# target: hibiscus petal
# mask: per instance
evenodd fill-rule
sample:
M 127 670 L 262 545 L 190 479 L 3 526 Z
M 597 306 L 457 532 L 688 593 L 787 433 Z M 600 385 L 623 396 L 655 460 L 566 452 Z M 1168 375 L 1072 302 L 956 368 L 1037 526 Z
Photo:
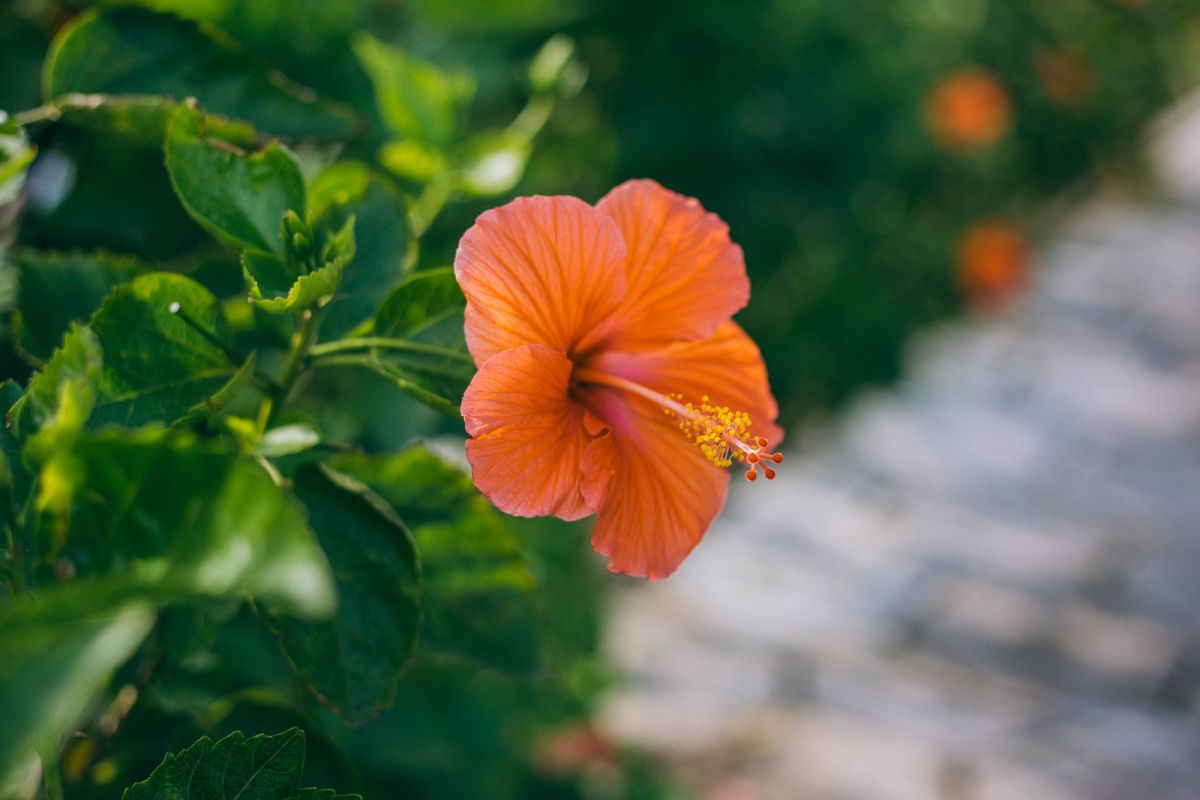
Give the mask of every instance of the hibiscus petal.
M 609 429 L 588 446 L 583 459 L 584 491 L 599 513 L 591 541 L 595 551 L 610 558 L 609 570 L 658 580 L 671 574 L 699 542 L 724 503 L 729 479 L 728 471 L 713 466 L 656 407 L 640 398 L 621 397 L 605 389 L 589 391 L 589 400 L 610 423 Z
M 551 515 L 570 520 L 579 519 L 593 513 L 580 492 L 582 454 L 591 438 L 583 424 L 584 409 L 568 395 L 572 364 L 562 353 L 550 347 L 535 344 L 504 351 L 491 358 L 480 368 L 464 395 L 461 408 L 471 440 L 467 441 L 467 455 L 475 484 L 494 505 L 507 513 L 525 517 Z
M 699 405 L 706 395 L 710 404 L 748 413 L 752 419 L 751 432 L 766 437 L 775 446 L 782 440 L 783 431 L 776 423 L 778 407 L 769 387 L 766 370 L 758 347 L 736 322 L 726 321 L 708 338 L 698 341 L 672 343 L 656 349 L 631 352 L 605 352 L 589 362 L 588 369 L 619 376 L 663 394 L 677 393 L 683 396 L 683 401 Z
M 634 180 L 614 188 L 596 207 L 616 221 L 628 249 L 626 264 L 626 292 L 620 329 L 610 346 L 620 349 L 639 344 L 703 338 L 713 333 L 721 322 L 746 305 L 749 298 L 749 284 L 741 248 L 730 240 L 727 225 L 714 214 L 705 211 L 698 201 L 667 190 L 651 180 Z
M 575 197 L 538 197 L 521 198 L 482 214 L 462 238 L 455 259 L 455 275 L 468 300 L 465 329 L 468 346 L 478 366 L 500 351 L 532 343 L 544 344 L 569 354 L 594 345 L 625 293 L 625 278 L 621 267 L 627 249 L 613 220 Z

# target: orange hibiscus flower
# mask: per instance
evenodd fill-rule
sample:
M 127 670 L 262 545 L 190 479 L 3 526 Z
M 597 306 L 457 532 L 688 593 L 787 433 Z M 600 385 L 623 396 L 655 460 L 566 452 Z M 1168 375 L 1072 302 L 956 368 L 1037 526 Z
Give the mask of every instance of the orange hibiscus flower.
M 962 236 L 957 246 L 956 257 L 959 284 L 973 307 L 987 309 L 1000 307 L 1019 294 L 1028 281 L 1031 256 L 1031 247 L 1024 233 L 1012 224 L 1001 220 L 983 220 L 972 225 Z
M 936 138 L 943 147 L 958 151 L 971 151 L 983 149 L 993 144 L 1006 134 L 1011 125 L 1012 105 L 1008 92 L 996 77 L 986 70 L 972 67 L 963 69 L 945 76 L 928 95 L 925 101 L 926 122 Z
M 697 544 L 724 503 L 729 477 L 724 467 L 743 462 L 752 481 L 760 469 L 769 480 L 782 456 L 767 449 L 768 440 L 778 442 L 777 409 L 758 348 L 730 317 L 748 301 L 749 287 L 742 252 L 729 238 L 727 225 L 699 205 L 648 180 L 619 185 L 594 207 L 572 197 L 525 197 L 483 214 L 461 240 L 455 260 L 455 273 L 467 299 L 465 336 L 478 370 L 463 398 L 461 408 L 469 435 L 467 453 L 476 486 L 500 509 L 518 516 L 553 515 L 569 521 L 598 514 L 591 544 L 609 559 L 612 571 L 653 578 L 667 577 Z

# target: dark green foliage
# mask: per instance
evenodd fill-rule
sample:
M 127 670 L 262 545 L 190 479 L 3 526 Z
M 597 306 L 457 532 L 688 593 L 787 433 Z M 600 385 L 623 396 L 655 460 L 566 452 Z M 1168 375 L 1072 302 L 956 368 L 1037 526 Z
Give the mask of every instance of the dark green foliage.
M 123 793 L 123 800 L 170 800 L 174 798 L 204 798 L 208 800 L 293 800 L 351 800 L 351 795 L 340 795 L 329 789 L 299 788 L 305 753 L 305 737 L 303 731 L 293 728 L 277 735 L 257 735 L 247 739 L 241 732 L 234 732 L 216 742 L 204 737 L 179 754 L 168 754 L 147 780 L 133 785 Z
M 46 98 L 57 98 L 76 93 L 118 96 L 148 96 L 169 98 L 178 101 L 195 96 L 208 110 L 231 119 L 244 120 L 267 133 L 292 138 L 339 138 L 354 132 L 354 115 L 343 107 L 310 99 L 303 91 L 269 70 L 215 29 L 207 29 L 166 14 L 155 14 L 132 6 L 83 13 L 60 32 L 53 45 L 44 74 L 43 90 Z M 167 122 L 163 114 L 157 122 L 160 126 Z
M 416 447 L 388 456 L 343 456 L 332 461 L 335 468 L 367 484 L 389 503 L 410 529 L 421 553 L 425 588 L 423 646 L 437 651 L 465 656 L 501 669 L 529 671 L 539 664 L 537 633 L 533 605 L 537 585 L 517 539 L 487 502 L 476 493 L 467 476 L 423 448 Z
M 330 232 L 340 230 L 350 219 L 354 220 L 356 250 L 354 258 L 343 269 L 339 290 L 325 308 L 322 329 L 327 338 L 344 335 L 371 317 L 383 297 L 402 278 L 412 242 L 403 201 L 397 190 L 382 176 L 362 163 L 344 162 L 330 167 L 314 178 L 310 191 L 310 212 L 318 231 Z
M 128 280 L 149 268 L 134 259 L 102 252 L 86 253 L 77 252 L 65 253 L 19 250 L 11 254 L 11 261 L 19 275 L 19 304 L 22 348 L 28 353 L 39 358 L 47 358 L 60 341 L 71 322 L 86 323 L 114 286 Z
M 22 604 L 0 617 L 0 699 L 6 711 L 0 717 L 0 797 L 22 796 L 20 788 L 27 783 L 37 752 L 53 759 L 63 738 L 106 682 L 108 674 L 132 655 L 154 624 L 155 608 L 149 599 L 123 597 L 122 587 L 109 583 L 68 588 Z
M 154 421 L 169 423 L 183 417 L 196 406 L 208 403 L 210 412 L 217 410 L 211 400 L 242 366 L 233 362 L 224 348 L 230 340 L 226 323 L 213 295 L 203 286 L 183 276 L 151 272 L 117 288 L 96 313 L 91 326 L 106 352 L 104 377 L 95 414 L 95 424 L 114 423 L 133 428 Z
M 305 505 L 309 521 L 336 575 L 339 603 L 333 618 L 320 623 L 275 616 L 270 621 L 292 663 L 316 695 L 346 721 L 357 725 L 369 720 L 390 704 L 402 673 L 412 655 L 421 621 L 421 568 L 414 543 L 407 528 L 365 488 L 329 471 L 307 466 L 296 479 L 295 489 Z
M 234 249 L 253 248 L 283 258 L 286 251 L 280 228 L 288 211 L 302 211 L 306 205 L 304 181 L 294 157 L 278 144 L 272 144 L 255 153 L 247 154 L 223 140 L 208 137 L 204 114 L 185 106 L 172 115 L 165 142 L 166 164 L 174 187 L 189 214 L 221 242 Z
M 578 111 L 602 116 L 598 130 L 577 133 L 586 143 L 555 154 L 544 176 L 579 175 L 578 193 L 591 199 L 606 191 L 614 178 L 651 177 L 702 202 L 729 223 L 733 238 L 745 248 L 753 298 L 739 320 L 761 346 L 785 417 L 792 419 L 840 402 L 861 385 L 895 377 L 906 334 L 961 307 L 955 255 L 963 231 L 981 219 L 1000 217 L 1031 231 L 1040 205 L 1095 170 L 1133 172 L 1141 126 L 1196 74 L 1187 54 L 1200 5 L 1193 0 L 1156 0 L 1142 4 L 1117 2 L 850 0 L 743 4 L 712 0 L 617 0 L 593 5 L 594 13 L 572 26 L 591 69 L 592 104 Z M 958 152 L 941 147 L 925 122 L 926 98 L 943 77 L 966 67 L 981 67 L 997 79 L 1011 99 L 1011 124 L 992 146 Z M 1046 89 L 1047 60 L 1064 55 L 1077 65 L 1078 98 L 1063 101 Z
M 465 300 L 450 267 L 423 271 L 412 275 L 400 284 L 381 304 L 375 320 L 374 332 L 379 335 L 403 339 L 412 337 L 465 307 Z
M 1097 167 L 1121 163 L 1145 121 L 1183 85 L 1186 32 L 1200 15 L 1196 0 L 1154 0 L 1153 4 L 871 0 L 745 4 L 727 2 L 379 0 L 40 0 L 0 15 L 0 364 L 11 379 L 0 385 L 0 629 L 0 799 L 39 792 L 35 753 L 72 800 L 191 797 L 343 798 L 303 782 L 384 798 L 580 798 L 597 793 L 581 774 L 547 774 L 534 755 L 543 737 L 585 723 L 610 675 L 598 652 L 605 580 L 582 532 L 553 520 L 511 520 L 494 510 L 431 436 L 463 436 L 457 405 L 476 368 L 463 340 L 464 299 L 449 268 L 460 236 L 480 212 L 514 194 L 574 194 L 592 202 L 624 178 L 650 176 L 719 212 L 746 253 L 755 295 L 740 319 L 762 346 L 785 416 L 792 419 L 895 372 L 907 333 L 961 306 L 953 259 L 964 229 L 987 217 L 1025 225 L 1042 203 Z M 945 147 L 927 122 L 928 95 L 946 76 L 966 67 L 986 69 L 1007 93 L 1012 111 L 999 138 L 973 151 Z M 669 792 L 640 761 L 623 759 L 612 797 L 665 797 Z M 1084 64 L 1087 81 L 1048 83 L 1046 65 Z

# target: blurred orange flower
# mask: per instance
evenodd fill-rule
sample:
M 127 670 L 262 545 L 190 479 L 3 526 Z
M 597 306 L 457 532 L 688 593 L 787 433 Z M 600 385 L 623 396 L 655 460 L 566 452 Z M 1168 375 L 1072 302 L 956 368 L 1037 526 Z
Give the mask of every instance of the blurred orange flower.
M 1066 48 L 1043 49 L 1036 51 L 1033 60 L 1034 68 L 1043 90 L 1052 101 L 1061 106 L 1070 109 L 1080 108 L 1088 99 L 1095 88 L 1095 75 L 1089 64 L 1078 53 Z
M 599 766 L 614 766 L 619 758 L 619 751 L 615 743 L 590 722 L 583 722 L 557 731 L 540 741 L 533 751 L 534 763 L 543 774 L 559 776 L 580 772 Z
M 748 301 L 749 286 L 741 249 L 729 239 L 727 225 L 698 204 L 645 179 L 619 185 L 594 207 L 572 197 L 525 197 L 483 214 L 460 241 L 454 270 L 467 299 L 466 343 L 479 369 L 460 406 L 471 438 L 466 450 L 476 486 L 500 509 L 518 516 L 551 515 L 570 520 L 598 514 L 592 546 L 610 559 L 610 570 L 655 579 L 669 575 L 700 540 L 724 503 L 729 478 L 725 468 L 736 461 L 748 465 L 750 480 L 782 459 L 766 445 L 780 438 L 776 407 L 758 348 L 730 317 Z
M 956 260 L 959 285 L 971 304 L 979 308 L 993 308 L 1011 299 L 1024 287 L 1027 281 L 1031 257 L 1031 248 L 1023 232 L 1011 224 L 1001 220 L 985 220 L 972 225 L 961 238 L 957 247 Z
M 983 149 L 993 144 L 1008 132 L 1011 122 L 1011 102 L 1008 92 L 995 76 L 982 68 L 971 67 L 954 72 L 944 77 L 927 96 L 924 107 L 926 122 L 938 142 L 948 149 L 964 151 Z

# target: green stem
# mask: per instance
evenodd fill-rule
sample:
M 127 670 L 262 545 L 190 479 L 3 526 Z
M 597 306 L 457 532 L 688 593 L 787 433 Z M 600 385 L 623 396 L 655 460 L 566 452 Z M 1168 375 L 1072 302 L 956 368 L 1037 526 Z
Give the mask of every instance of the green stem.
M 50 122 L 58 120 L 61 116 L 61 112 L 59 108 L 51 104 L 46 104 L 14 114 L 12 118 L 18 125 L 25 126 L 41 122 Z
M 18 558 L 17 575 L 22 591 L 26 592 L 37 589 L 36 563 L 38 555 L 31 519 L 36 513 L 36 500 L 37 492 L 30 490 L 19 513 L 13 534 L 15 539 L 13 552 Z
M 544 127 L 554 109 L 554 98 L 536 94 L 508 127 L 508 132 L 523 138 L 527 141 L 532 140 Z
M 63 800 L 64 792 L 58 757 L 49 758 L 44 754 L 42 758 L 43 766 L 43 787 L 46 800 Z
M 450 415 L 458 415 L 459 411 L 454 403 L 419 385 L 373 354 L 332 355 L 313 366 L 352 366 L 364 368 L 386 379 L 399 388 L 438 410 Z
M 322 360 L 333 354 L 363 350 L 384 349 L 425 354 L 465 363 L 474 363 L 469 355 L 440 347 L 413 342 L 407 340 L 384 337 L 361 337 L 349 339 L 343 339 L 314 346 L 309 351 L 309 356 L 314 360 Z
M 368 368 L 377 371 L 387 371 L 392 378 L 396 375 L 395 368 L 410 368 L 414 371 L 427 375 L 434 375 L 454 379 L 469 381 L 472 375 L 451 369 L 422 363 L 414 364 L 395 359 L 387 361 L 382 360 L 375 354 L 350 354 L 346 355 L 331 355 L 313 363 L 314 368 L 346 366 L 356 366 Z
M 276 418 L 304 367 L 310 349 L 315 341 L 319 324 L 318 313 L 312 310 L 305 310 L 302 314 L 300 326 L 293 336 L 291 346 L 280 378 L 271 392 L 264 400 L 259 413 L 259 426 L 260 434 L 266 430 Z
M 449 181 L 444 178 L 438 178 L 429 183 L 419 197 L 412 203 L 409 213 L 410 225 L 413 235 L 418 238 L 426 232 L 451 197 L 451 189 Z

